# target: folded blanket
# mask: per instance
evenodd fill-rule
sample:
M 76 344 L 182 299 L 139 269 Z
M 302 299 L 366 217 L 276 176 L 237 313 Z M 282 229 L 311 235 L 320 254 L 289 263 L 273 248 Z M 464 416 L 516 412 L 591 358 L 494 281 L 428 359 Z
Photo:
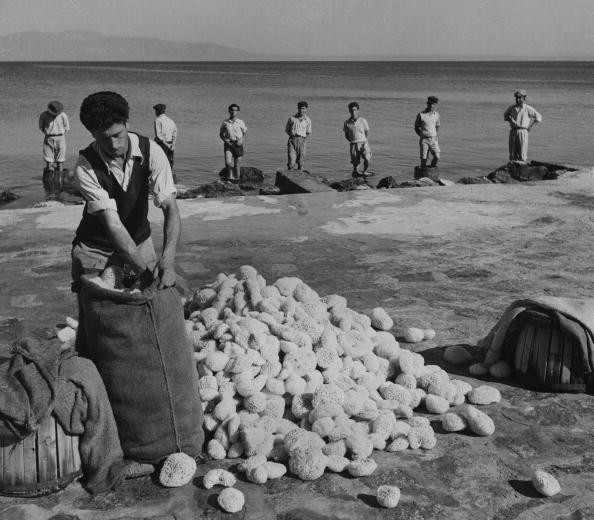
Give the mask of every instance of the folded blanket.
M 504 312 L 500 319 L 484 339 L 483 346 L 485 353 L 484 365 L 490 366 L 500 359 L 503 353 L 503 348 L 511 326 L 520 313 L 528 309 L 544 311 L 549 313 L 556 313 L 563 328 L 572 334 L 578 341 L 582 350 L 583 365 L 585 373 L 594 373 L 594 299 L 579 299 L 544 296 L 535 298 L 514 301 Z
M 26 338 L 17 343 L 0 361 L 0 437 L 21 439 L 35 432 L 43 418 L 52 412 L 66 433 L 79 436 L 79 448 L 84 475 L 83 486 L 92 494 L 113 488 L 122 480 L 124 461 L 116 424 L 104 384 L 94 364 L 88 360 L 77 356 L 73 350 L 62 351 L 60 342 L 41 343 L 31 338 Z

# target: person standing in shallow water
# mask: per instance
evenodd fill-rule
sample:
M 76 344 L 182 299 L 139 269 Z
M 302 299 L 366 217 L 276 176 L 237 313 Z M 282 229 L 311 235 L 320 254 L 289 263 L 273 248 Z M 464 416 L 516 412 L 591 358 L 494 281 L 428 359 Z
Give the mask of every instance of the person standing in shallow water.
M 355 102 L 348 103 L 348 109 L 350 114 L 350 118 L 346 120 L 343 126 L 343 130 L 345 137 L 350 143 L 350 153 L 351 163 L 353 167 L 352 176 L 356 177 L 360 176 L 367 177 L 374 175 L 367 171 L 369 166 L 371 155 L 371 150 L 368 141 L 368 136 L 370 129 L 369 125 L 366 119 L 359 116 L 359 104 Z M 363 160 L 363 170 L 359 174 L 358 167 Z
M 305 100 L 297 103 L 297 113 L 289 118 L 286 125 L 285 131 L 289 137 L 287 144 L 287 151 L 288 159 L 287 166 L 290 171 L 296 167 L 300 171 L 302 169 L 306 151 L 306 139 L 311 132 L 311 120 L 307 115 L 308 104 Z
M 229 118 L 223 121 L 221 125 L 219 135 L 224 143 L 224 150 L 225 164 L 227 171 L 227 179 L 231 182 L 238 183 L 240 179 L 241 165 L 241 161 L 244 154 L 244 137 L 247 131 L 246 123 L 237 117 L 240 107 L 234 103 L 228 106 Z
M 427 105 L 425 109 L 417 115 L 414 127 L 415 133 L 419 136 L 420 158 L 420 167 L 425 169 L 429 153 L 432 155 L 431 167 L 436 167 L 440 156 L 440 150 L 438 142 L 438 132 L 440 125 L 440 115 L 435 109 L 438 102 L 438 98 L 430 95 L 427 99 Z
M 537 123 L 542 121 L 542 116 L 532 107 L 525 103 L 527 96 L 526 91 L 522 89 L 514 92 L 515 104 L 508 107 L 504 113 L 504 120 L 510 124 L 509 144 L 509 161 L 512 162 L 526 163 L 529 137 L 528 135 L 532 127 Z
M 44 133 L 43 150 L 43 154 L 47 169 L 53 171 L 55 162 L 57 171 L 62 171 L 66 156 L 66 145 L 65 134 L 70 130 L 68 117 L 64 111 L 62 103 L 58 101 L 50 101 L 47 106 L 47 110 L 42 113 L 39 119 L 39 129 Z
M 156 117 L 154 123 L 155 142 L 162 148 L 166 155 L 172 169 L 173 171 L 174 157 L 174 153 L 177 136 L 177 127 L 173 120 L 165 114 L 166 109 L 166 105 L 162 103 L 159 103 L 153 106 Z M 173 175 L 174 181 L 176 180 L 174 173 Z

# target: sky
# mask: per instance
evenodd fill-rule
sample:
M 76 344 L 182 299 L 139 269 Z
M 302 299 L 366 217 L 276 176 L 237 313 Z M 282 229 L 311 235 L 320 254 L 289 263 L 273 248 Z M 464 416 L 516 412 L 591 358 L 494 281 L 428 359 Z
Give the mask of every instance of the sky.
M 166 0 L 0 0 L 0 35 L 31 30 L 53 32 L 68 30 L 93 30 L 106 35 L 151 37 L 166 40 L 196 42 L 211 42 L 260 54 L 329 56 L 433 56 L 476 57 L 577 58 L 594 59 L 594 0 Z

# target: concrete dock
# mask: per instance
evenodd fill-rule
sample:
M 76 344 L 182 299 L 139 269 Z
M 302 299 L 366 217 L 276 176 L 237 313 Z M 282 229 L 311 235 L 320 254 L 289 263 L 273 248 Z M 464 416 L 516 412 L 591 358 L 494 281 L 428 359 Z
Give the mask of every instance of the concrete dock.
M 194 482 L 181 488 L 163 489 L 149 477 L 127 481 L 119 490 L 92 497 L 75 482 L 56 494 L 33 499 L 0 497 L 1 520 L 103 520 L 128 519 L 176 520 L 234 518 L 256 520 L 396 519 L 466 519 L 533 520 L 594 518 L 594 395 L 540 393 L 523 388 L 521 381 L 470 377 L 465 369 L 443 361 L 443 351 L 450 345 L 472 345 L 489 331 L 508 304 L 517 299 L 541 295 L 588 297 L 594 296 L 593 246 L 594 240 L 594 169 L 583 169 L 561 180 L 518 184 L 500 184 L 263 196 L 179 201 L 183 229 L 176 267 L 191 289 L 212 282 L 218 272 L 235 272 L 240 265 L 252 264 L 270 283 L 280 276 L 298 276 L 321 295 L 335 293 L 345 296 L 350 307 L 364 313 L 382 305 L 395 320 L 395 333 L 404 325 L 436 329 L 435 339 L 414 345 L 428 360 L 476 386 L 485 380 L 502 391 L 502 402 L 485 408 L 497 427 L 492 437 L 442 432 L 437 416 L 430 416 L 437 432 L 437 448 L 427 451 L 373 452 L 379 469 L 371 476 L 358 479 L 330 472 L 314 482 L 303 482 L 289 475 L 260 487 L 240 479 L 237 487 L 246 494 L 246 508 L 240 513 L 227 515 L 215 504 L 219 489 L 203 490 L 200 477 L 211 467 L 234 467 L 238 461 L 210 462 L 200 466 Z M 70 291 L 70 246 L 83 206 L 64 206 L 6 211 L 0 211 L 0 288 L 0 343 L 8 343 L 18 335 L 51 336 L 68 315 L 76 317 L 76 299 Z M 561 493 L 547 499 L 536 494 L 528 479 L 533 466 L 552 472 L 561 483 Z M 397 484 L 403 492 L 399 506 L 391 510 L 379 508 L 373 494 L 379 484 Z M 161 244 L 160 210 L 151 208 L 155 245 Z

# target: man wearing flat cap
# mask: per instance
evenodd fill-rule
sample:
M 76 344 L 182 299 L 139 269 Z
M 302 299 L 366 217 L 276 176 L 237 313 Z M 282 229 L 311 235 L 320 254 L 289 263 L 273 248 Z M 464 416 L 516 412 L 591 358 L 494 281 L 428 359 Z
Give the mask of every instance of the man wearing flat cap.
M 68 117 L 63 110 L 63 106 L 61 102 L 55 100 L 48 103 L 47 108 L 40 116 L 39 121 L 39 129 L 44 133 L 43 150 L 43 154 L 47 169 L 53 171 L 55 162 L 57 171 L 62 171 L 64 162 L 66 158 L 66 143 L 65 136 L 66 132 L 70 130 Z
M 528 140 L 529 140 L 528 134 L 533 126 L 537 123 L 542 121 L 542 116 L 532 107 L 524 102 L 527 96 L 526 90 L 521 89 L 514 92 L 515 104 L 508 107 L 504 113 L 504 120 L 509 122 L 510 126 L 509 143 L 509 161 L 512 162 L 527 163 Z
M 173 168 L 174 158 L 174 152 L 177 135 L 177 127 L 173 120 L 165 114 L 166 109 L 166 105 L 162 103 L 158 103 L 152 107 L 155 112 L 156 118 L 154 122 L 154 127 L 155 141 L 164 151 L 169 161 L 171 168 Z M 173 175 L 174 179 L 175 181 L 175 175 Z

